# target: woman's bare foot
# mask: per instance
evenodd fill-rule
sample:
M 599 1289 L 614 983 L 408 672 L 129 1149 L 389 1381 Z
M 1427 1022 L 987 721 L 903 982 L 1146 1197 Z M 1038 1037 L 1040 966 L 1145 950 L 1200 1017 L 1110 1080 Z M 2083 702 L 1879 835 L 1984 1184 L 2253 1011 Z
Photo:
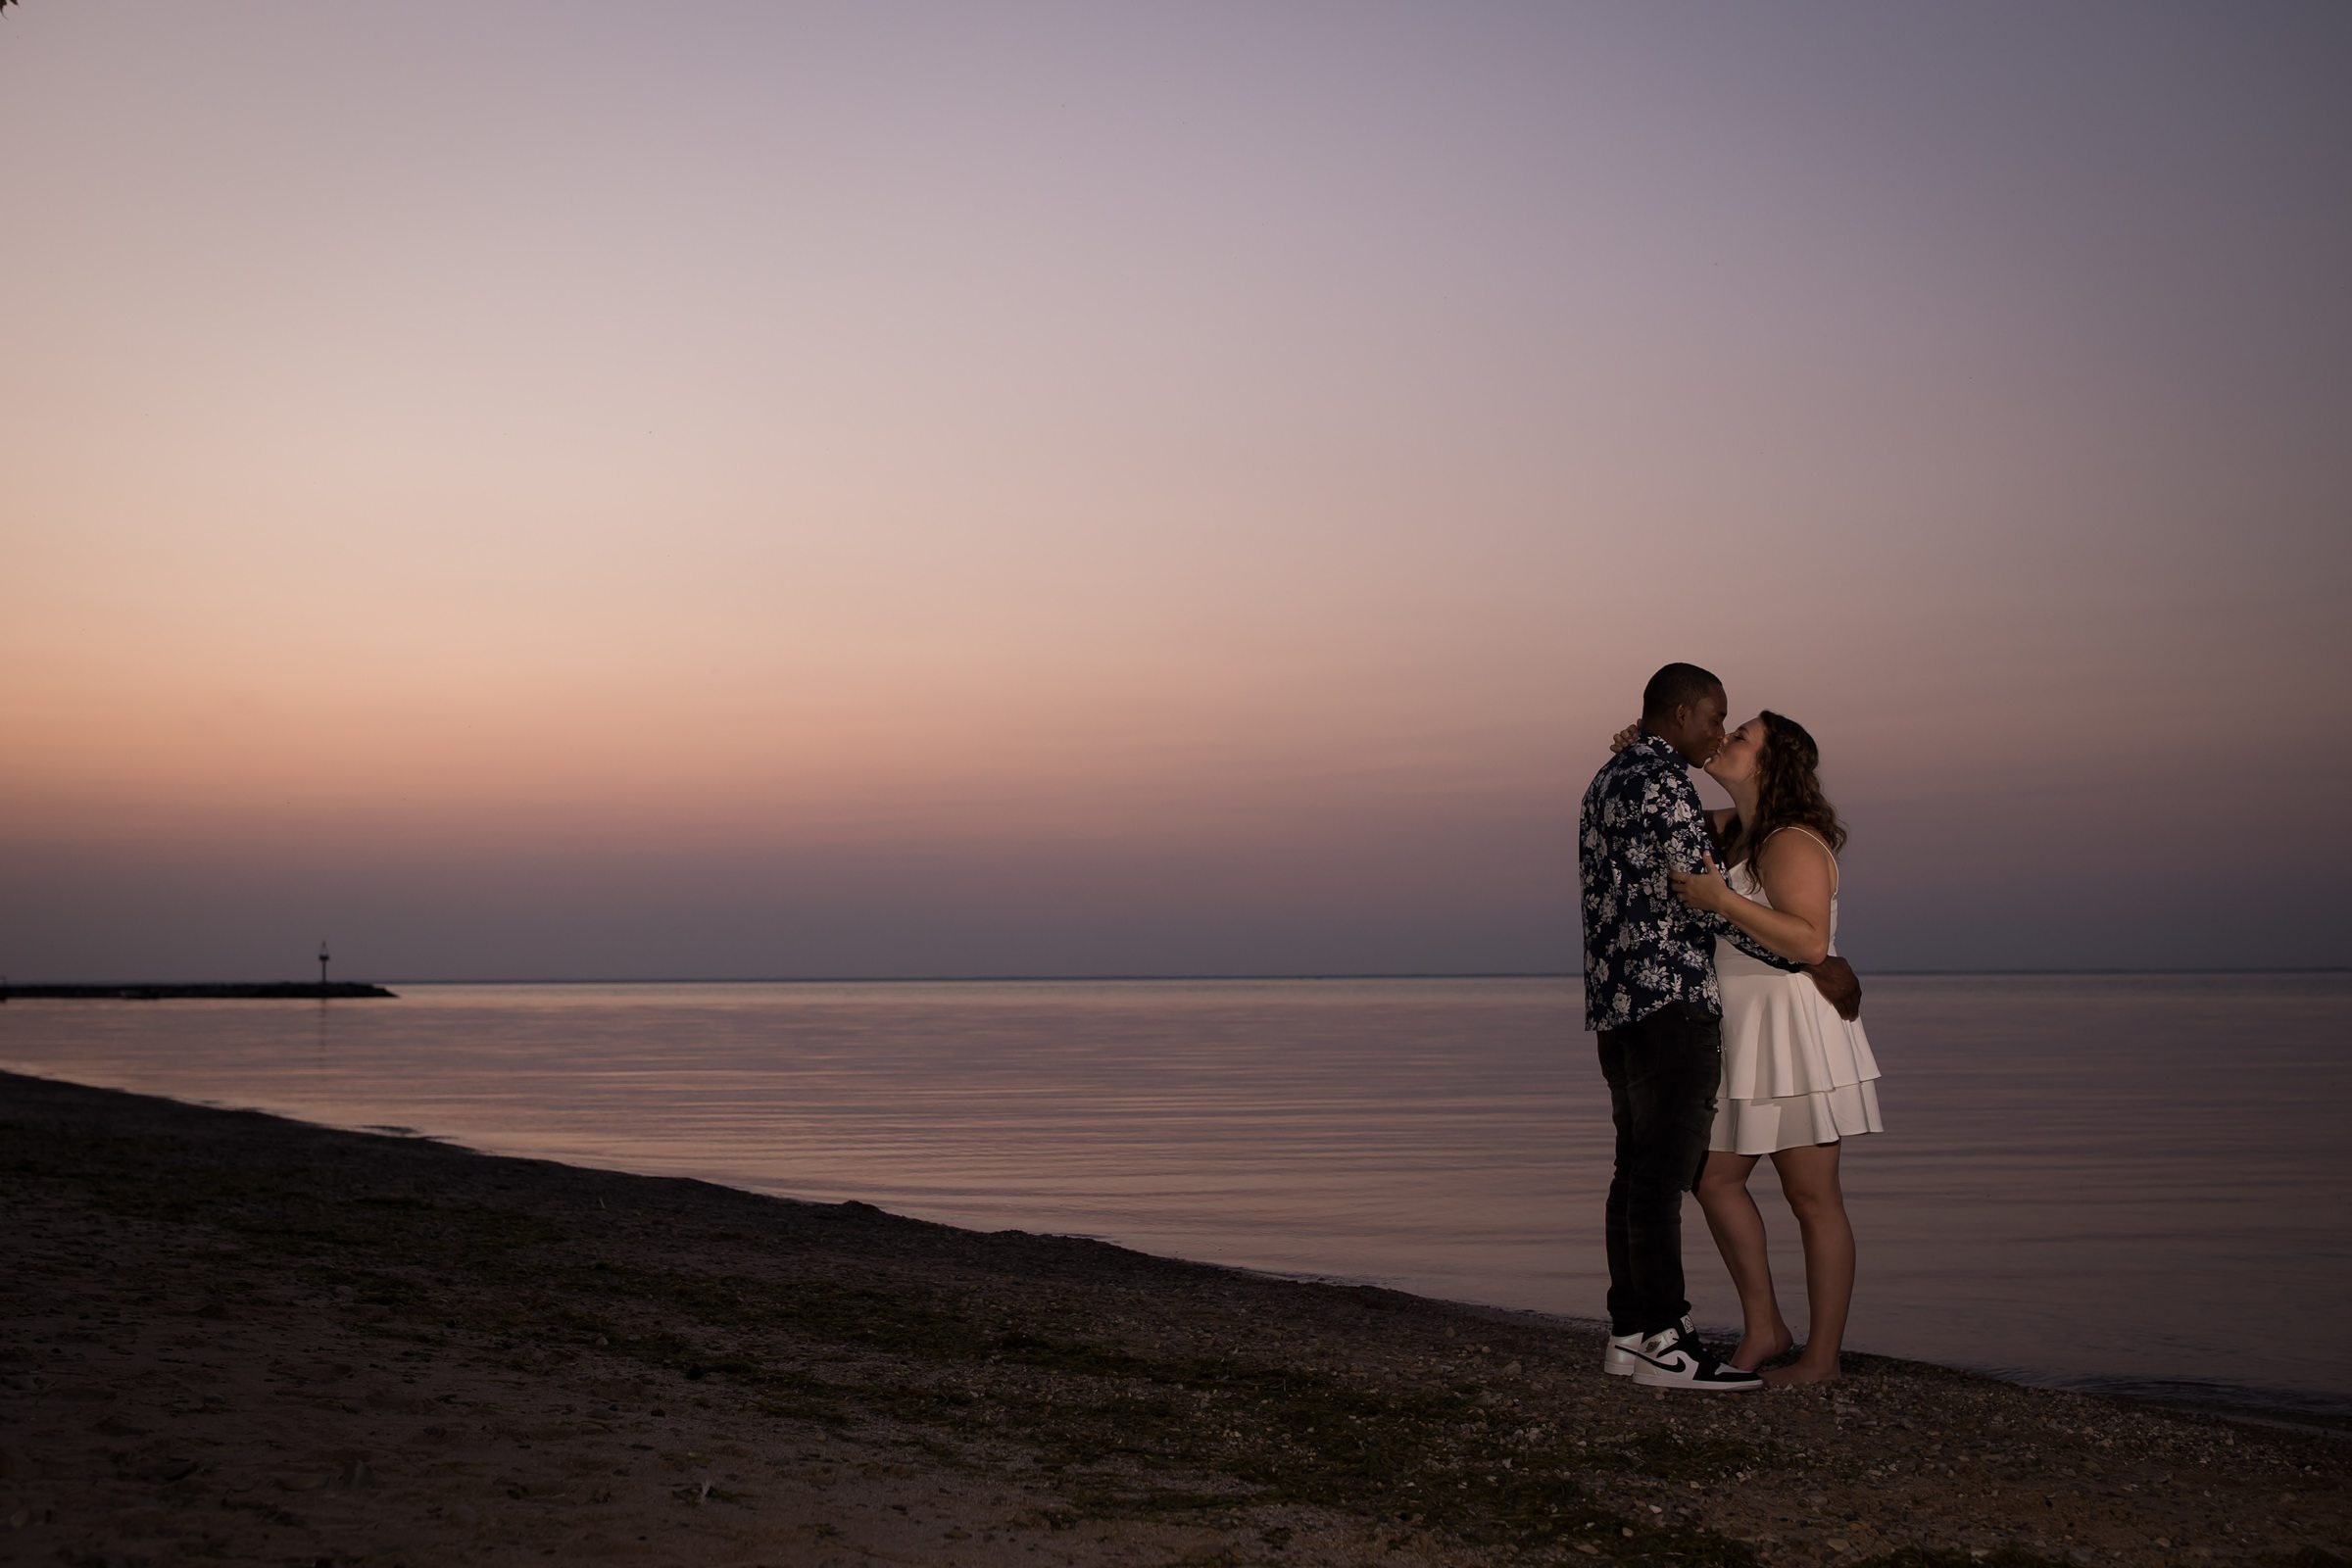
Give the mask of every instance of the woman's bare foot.
M 1840 1368 L 1835 1360 L 1823 1365 L 1801 1358 L 1790 1365 L 1763 1372 L 1759 1374 L 1768 1387 L 1786 1387 L 1838 1381 L 1841 1376 Z
M 1762 1338 L 1745 1334 L 1726 1363 L 1736 1369 L 1752 1370 L 1785 1353 L 1793 1346 L 1793 1340 L 1790 1332 L 1784 1323 L 1777 1330 Z

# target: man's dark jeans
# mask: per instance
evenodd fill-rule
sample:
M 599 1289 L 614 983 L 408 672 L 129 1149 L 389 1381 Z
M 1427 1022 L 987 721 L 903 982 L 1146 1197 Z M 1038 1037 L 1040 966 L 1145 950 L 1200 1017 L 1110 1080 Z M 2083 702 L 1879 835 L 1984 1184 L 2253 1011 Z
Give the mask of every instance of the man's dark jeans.
M 1610 1092 L 1615 1133 L 1615 1165 L 1606 1204 L 1606 1244 L 1611 1282 L 1607 1299 L 1613 1334 L 1653 1333 L 1678 1322 L 1688 1311 L 1682 1256 L 1682 1196 L 1694 1188 L 1705 1158 L 1721 1070 L 1721 1019 L 1693 1005 L 1677 1002 L 1627 1026 L 1598 1033 L 1599 1059 Z

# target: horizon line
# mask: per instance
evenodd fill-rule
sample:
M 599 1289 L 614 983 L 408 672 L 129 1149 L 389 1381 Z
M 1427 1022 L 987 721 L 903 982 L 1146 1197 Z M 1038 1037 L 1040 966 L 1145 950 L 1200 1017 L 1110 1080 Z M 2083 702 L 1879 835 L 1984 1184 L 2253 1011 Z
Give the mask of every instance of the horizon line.
M 438 978 L 417 976 L 377 978 L 349 977 L 336 983 L 449 986 L 1031 984 L 1226 982 L 1306 982 L 1519 979 L 1582 981 L 1582 971 L 1301 971 L 1250 973 L 964 974 L 913 975 L 547 977 Z M 2333 975 L 2352 973 L 2352 965 L 2271 966 L 1897 968 L 1864 971 L 1882 978 Z M 244 984 L 317 984 L 313 981 L 126 980 L 115 979 L 71 981 L 0 978 L 0 998 L 21 987 L 56 985 L 131 986 Z

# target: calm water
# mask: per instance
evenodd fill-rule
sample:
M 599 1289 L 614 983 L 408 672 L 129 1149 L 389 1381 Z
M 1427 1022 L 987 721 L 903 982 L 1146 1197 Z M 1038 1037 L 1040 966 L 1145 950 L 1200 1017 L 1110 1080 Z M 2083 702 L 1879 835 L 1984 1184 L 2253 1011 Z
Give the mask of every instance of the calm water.
M 1607 1109 L 1574 981 L 1500 980 L 413 987 L 378 1003 L 12 1003 L 0 1007 L 0 1067 L 346 1125 L 407 1127 L 485 1150 L 720 1182 L 816 1200 L 861 1199 L 895 1211 L 970 1226 L 1093 1235 L 1145 1250 L 1577 1316 L 1598 1316 L 1605 1283 L 1598 1220 L 1610 1151 Z M 1869 1016 L 1888 1132 L 1848 1144 L 1845 1177 L 1863 1266 L 1849 1345 L 2041 1381 L 2352 1415 L 2352 1238 L 2342 1220 L 2352 976 L 1891 977 L 1872 981 Z M 1687 1249 L 1700 1321 L 1736 1323 L 1736 1306 L 1693 1203 Z M 1801 1330 L 1801 1275 L 1792 1232 L 1765 1165 L 1757 1173 L 1789 1317 Z

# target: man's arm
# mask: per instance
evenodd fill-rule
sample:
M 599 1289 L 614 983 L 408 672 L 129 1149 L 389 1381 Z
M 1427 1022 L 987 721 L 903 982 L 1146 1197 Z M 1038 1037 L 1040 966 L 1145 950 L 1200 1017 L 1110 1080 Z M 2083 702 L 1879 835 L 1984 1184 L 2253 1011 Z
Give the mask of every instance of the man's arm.
M 1835 867 L 1827 853 L 1804 835 L 1783 835 L 1764 845 L 1752 860 L 1763 891 L 1753 899 L 1733 888 L 1710 859 L 1703 873 L 1672 872 L 1669 882 L 1677 896 L 1694 907 L 1722 915 L 1740 930 L 1798 966 L 1819 961 L 1829 955 Z
M 1713 934 L 1726 940 L 1748 956 L 1782 970 L 1794 972 L 1804 967 L 1754 938 L 1724 915 L 1711 911 L 1698 911 L 1699 917 L 1707 922 Z
M 1705 878 L 1684 878 L 1677 893 L 1728 927 L 1727 938 L 1751 955 L 1807 973 L 1842 1018 L 1850 1022 L 1859 1016 L 1862 987 L 1849 962 L 1833 955 L 1802 963 L 1762 951 L 1761 931 L 1772 930 L 1792 953 L 1822 952 L 1827 946 L 1834 882 L 1828 858 L 1817 860 L 1792 837 L 1768 846 L 1758 858 L 1769 905 L 1740 898 L 1712 869 Z
M 1676 869 L 1697 872 L 1712 858 L 1713 845 L 1707 829 L 1708 817 L 1694 789 L 1678 774 L 1679 791 L 1663 792 L 1647 801 L 1651 821 L 1669 864 Z M 1690 918 L 1699 921 L 1709 936 L 1726 939 L 1747 955 L 1784 971 L 1793 972 L 1799 966 L 1745 933 L 1724 916 L 1710 911 L 1691 909 L 1668 894 L 1667 906 L 1687 909 Z
M 1833 955 L 1814 964 L 1797 964 L 1754 940 L 1726 917 L 1710 912 L 1705 917 L 1715 923 L 1717 932 L 1746 954 L 1779 968 L 1807 974 L 1842 1018 L 1849 1022 L 1859 1018 L 1863 990 L 1859 977 L 1845 958 Z

